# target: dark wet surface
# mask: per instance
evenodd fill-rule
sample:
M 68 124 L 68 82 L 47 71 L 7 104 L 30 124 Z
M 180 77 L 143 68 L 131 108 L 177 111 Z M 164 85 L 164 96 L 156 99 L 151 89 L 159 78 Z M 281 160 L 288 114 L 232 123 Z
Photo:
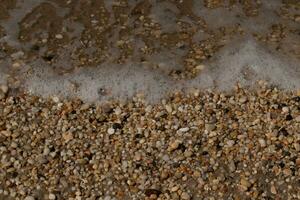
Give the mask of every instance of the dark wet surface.
M 175 81 L 179 86 L 183 82 L 201 79 L 200 86 L 212 86 L 215 77 L 206 76 L 205 81 L 201 76 L 203 66 L 214 66 L 223 49 L 233 47 L 236 40 L 246 44 L 249 38 L 260 46 L 265 47 L 297 63 L 300 58 L 299 2 L 274 0 L 257 2 L 253 1 L 211 1 L 207 0 L 201 1 L 185 0 L 181 1 L 173 0 L 122 0 L 116 1 L 101 0 L 97 1 L 65 0 L 18 0 L 12 1 L 5 0 L 1 2 L 0 13 L 0 58 L 1 82 L 8 82 L 16 87 L 23 85 L 29 90 L 39 93 L 51 94 L 59 92 L 64 93 L 67 86 L 60 89 L 56 86 L 50 87 L 52 81 L 64 79 L 63 75 L 74 77 L 78 81 L 88 82 L 92 79 L 100 79 L 96 84 L 103 84 L 113 90 L 118 85 L 103 80 L 107 78 L 128 86 L 124 88 L 131 94 L 150 87 L 165 88 L 170 88 L 169 84 Z M 125 72 L 131 73 L 136 67 L 138 71 L 131 80 L 123 81 Z M 34 82 L 40 77 L 48 84 L 42 87 Z M 122 89 L 118 88 L 111 94 L 122 95 Z M 145 76 L 145 82 L 141 84 L 140 76 Z M 116 75 L 118 70 L 122 71 L 123 75 Z M 62 85 L 71 84 L 64 81 Z M 247 38 L 242 41 L 238 38 Z M 155 86 L 157 78 L 159 83 Z M 8 79 L 5 74 L 10 74 Z

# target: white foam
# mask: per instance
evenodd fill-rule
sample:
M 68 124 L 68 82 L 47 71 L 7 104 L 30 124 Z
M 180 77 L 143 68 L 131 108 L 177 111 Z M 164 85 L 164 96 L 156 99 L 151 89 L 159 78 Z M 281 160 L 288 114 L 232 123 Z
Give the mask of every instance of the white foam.
M 59 76 L 52 71 L 49 66 L 43 66 L 47 63 L 35 63 L 34 67 L 35 71 L 32 75 L 26 77 L 26 88 L 36 94 L 40 94 L 46 96 L 57 94 L 67 97 L 79 97 L 86 101 L 98 101 L 107 100 L 111 98 L 117 98 L 126 99 L 131 97 L 138 92 L 142 92 L 146 94 L 146 98 L 150 101 L 155 101 L 165 96 L 168 92 L 185 88 L 190 88 L 195 87 L 204 89 L 214 87 L 221 90 L 230 90 L 238 82 L 244 85 L 253 85 L 257 80 L 264 79 L 282 88 L 289 89 L 300 88 L 300 80 L 299 63 L 278 54 L 267 49 L 250 37 L 239 39 L 227 46 L 215 56 L 213 60 L 206 64 L 206 68 L 199 76 L 192 80 L 186 81 L 174 81 L 169 77 L 155 70 L 150 70 L 142 66 L 134 63 L 123 65 L 118 65 L 106 64 L 100 67 L 94 68 L 82 69 L 68 75 Z M 71 83 L 77 82 L 79 86 L 77 93 L 71 90 Z M 101 87 L 108 94 L 106 95 L 98 94 Z
M 256 40 L 250 37 L 244 37 L 246 38 L 241 38 L 231 43 L 220 51 L 209 64 L 208 68 L 206 72 L 215 82 L 215 87 L 221 90 L 226 90 L 231 89 L 238 81 L 243 85 L 253 85 L 258 80 L 267 80 L 272 84 L 277 85 L 278 87 L 291 90 L 300 88 L 300 65 L 298 60 L 272 51 L 256 41 Z M 190 82 L 195 86 L 199 82 L 199 77 Z

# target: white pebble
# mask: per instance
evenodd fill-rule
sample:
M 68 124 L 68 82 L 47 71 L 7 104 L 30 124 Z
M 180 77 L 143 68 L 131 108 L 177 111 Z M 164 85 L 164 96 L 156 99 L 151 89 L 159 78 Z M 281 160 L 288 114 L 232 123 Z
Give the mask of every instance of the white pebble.
M 181 197 L 183 200 L 190 200 L 190 195 L 186 192 L 182 192 Z
M 287 107 L 283 107 L 282 110 L 283 113 L 288 113 L 289 112 L 289 108 Z
M 114 108 L 116 109 L 114 110 L 116 115 L 120 115 L 122 112 L 121 108 L 120 107 L 116 107 L 118 108 Z
M 241 103 L 245 103 L 247 101 L 247 97 L 244 96 L 240 98 L 239 101 Z
M 51 193 L 49 195 L 49 200 L 55 200 L 56 198 L 55 194 Z
M 61 34 L 57 34 L 55 35 L 56 39 L 63 39 L 63 35 Z
M 264 139 L 261 138 L 259 139 L 258 140 L 261 147 L 265 147 L 266 145 L 266 143 Z
M 235 143 L 235 141 L 233 140 L 228 140 L 227 142 L 227 146 L 230 147 L 232 147 Z
M 205 66 L 206 65 L 201 64 L 199 65 L 198 65 L 195 67 L 196 69 L 201 71 L 204 70 Z
M 0 88 L 1 90 L 5 95 L 8 91 L 8 86 L 6 85 L 1 85 Z
M 165 107 L 168 113 L 171 113 L 172 112 L 172 108 L 171 105 L 166 105 Z
M 26 196 L 24 200 L 35 200 L 35 198 L 31 196 L 27 196 L 27 198 Z
M 56 103 L 60 102 L 59 101 L 59 98 L 57 96 L 53 96 L 55 97 L 52 97 L 52 100 Z
M 180 128 L 179 131 L 184 133 L 189 131 L 189 127 L 183 127 L 185 128 Z
M 115 129 L 113 128 L 108 128 L 107 132 L 110 136 L 111 135 L 115 133 Z

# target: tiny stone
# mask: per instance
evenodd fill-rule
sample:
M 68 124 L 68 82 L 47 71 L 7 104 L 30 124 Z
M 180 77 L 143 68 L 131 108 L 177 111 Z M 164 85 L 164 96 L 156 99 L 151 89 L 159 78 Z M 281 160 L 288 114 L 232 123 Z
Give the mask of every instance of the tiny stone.
M 294 19 L 296 23 L 297 22 L 300 22 L 300 15 L 295 15 Z
M 205 66 L 206 65 L 201 64 L 199 65 L 198 65 L 195 67 L 196 69 L 201 71 L 204 70 Z
M 67 133 L 63 133 L 63 139 L 66 141 L 64 142 L 68 142 L 73 139 L 73 134 L 70 132 L 65 132 Z
M 233 140 L 228 140 L 227 142 L 227 146 L 230 147 L 232 147 L 235 143 L 235 141 Z
M 171 188 L 171 192 L 175 192 L 178 191 L 179 187 L 178 186 L 174 186 Z
M 274 185 L 272 185 L 270 190 L 272 194 L 277 194 L 277 193 L 276 189 Z
M 18 62 L 14 62 L 12 65 L 13 68 L 18 68 L 22 65 Z
M 59 101 L 59 98 L 57 96 L 53 96 L 55 97 L 52 97 L 52 100 L 56 103 L 60 102 Z
M 115 133 L 115 129 L 113 128 L 109 128 L 107 131 L 108 134 L 111 135 Z
M 248 186 L 249 188 L 251 184 L 248 182 L 249 181 L 244 178 L 242 178 L 240 182 L 241 185 L 244 190 L 247 190 Z
M 8 86 L 6 85 L 1 85 L 0 88 L 1 90 L 5 95 L 8 91 Z
M 170 105 L 166 105 L 165 108 L 166 108 L 167 112 L 171 113 L 172 111 L 172 107 Z
M 186 192 L 182 192 L 181 197 L 183 200 L 190 200 L 190 195 Z
M 34 200 L 36 199 L 32 196 L 27 196 L 27 198 L 26 196 L 24 200 Z
M 49 195 L 49 200 L 55 200 L 56 198 L 55 194 L 51 193 Z
M 63 39 L 63 35 L 61 34 L 57 34 L 55 35 L 56 39 Z
M 104 200 L 111 200 L 111 197 L 109 196 L 105 196 Z
M 282 110 L 283 113 L 288 113 L 289 112 L 289 108 L 287 107 L 283 107 Z
M 297 159 L 296 160 L 296 165 L 300 167 L 300 158 L 299 158 Z
M 241 103 L 245 103 L 247 101 L 247 97 L 244 96 L 240 98 L 239 101 Z
M 296 117 L 295 120 L 296 122 L 300 122 L 300 115 Z
M 215 130 L 216 127 L 215 124 L 205 124 L 205 129 L 209 132 Z
M 266 147 L 266 143 L 264 139 L 260 138 L 258 140 L 261 147 Z
M 186 156 L 187 158 L 192 156 L 193 154 L 193 152 L 191 151 L 185 151 L 184 154 L 185 158 Z
M 50 153 L 50 149 L 47 147 L 45 147 L 43 151 L 43 155 L 48 155 Z
M 189 131 L 189 127 L 183 127 L 185 128 L 180 128 L 179 131 L 184 133 Z
M 296 151 L 300 151 L 300 144 L 298 143 L 294 143 L 294 147 Z
M 170 150 L 168 151 L 172 151 L 178 148 L 179 146 L 180 143 L 181 145 L 181 141 L 177 140 L 176 140 L 170 144 L 168 149 Z
M 116 115 L 120 115 L 122 112 L 121 108 L 120 107 L 116 107 L 118 108 L 114 108 L 116 109 L 114 110 Z
M 231 160 L 229 163 L 228 167 L 229 167 L 230 172 L 234 172 L 236 169 L 236 167 L 234 161 Z

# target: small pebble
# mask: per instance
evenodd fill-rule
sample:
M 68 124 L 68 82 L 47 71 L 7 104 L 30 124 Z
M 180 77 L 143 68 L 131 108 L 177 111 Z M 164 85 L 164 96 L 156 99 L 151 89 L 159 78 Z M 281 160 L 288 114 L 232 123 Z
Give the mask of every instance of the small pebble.
M 51 193 L 49 195 L 49 200 L 55 200 L 56 198 L 55 194 Z
M 191 197 L 190 196 L 187 192 L 182 192 L 181 197 L 183 200 L 190 200 Z
M 275 186 L 273 185 L 272 185 L 270 190 L 272 194 L 277 194 L 277 191 Z
M 52 100 L 56 103 L 60 102 L 59 101 L 59 98 L 57 96 L 53 96 L 55 97 L 52 97 Z
M 172 107 L 170 105 L 166 105 L 165 107 L 168 113 L 171 113 L 172 111 Z
M 8 87 L 7 85 L 0 85 L 1 92 L 2 91 L 5 95 L 7 93 L 9 88 Z
M 34 200 L 36 199 L 32 196 L 26 196 L 24 200 Z
M 108 128 L 107 132 L 110 136 L 111 135 L 115 133 L 115 129 L 113 128 Z
M 258 140 L 261 147 L 266 147 L 266 143 L 264 139 L 260 138 Z
M 289 113 L 289 107 L 283 107 L 282 110 L 283 113 Z
M 168 151 L 172 151 L 178 148 L 181 143 L 181 141 L 177 140 L 173 141 L 175 142 L 171 142 L 168 149 L 170 150 Z
M 183 127 L 185 128 L 180 128 L 179 131 L 183 133 L 188 132 L 189 131 L 189 127 Z
M 205 124 L 205 129 L 209 132 L 215 130 L 216 127 L 215 124 Z
M 239 101 L 241 103 L 245 103 L 247 101 L 247 97 L 244 96 L 240 98 Z
M 61 34 L 57 34 L 55 35 L 56 39 L 63 39 L 63 35 Z

